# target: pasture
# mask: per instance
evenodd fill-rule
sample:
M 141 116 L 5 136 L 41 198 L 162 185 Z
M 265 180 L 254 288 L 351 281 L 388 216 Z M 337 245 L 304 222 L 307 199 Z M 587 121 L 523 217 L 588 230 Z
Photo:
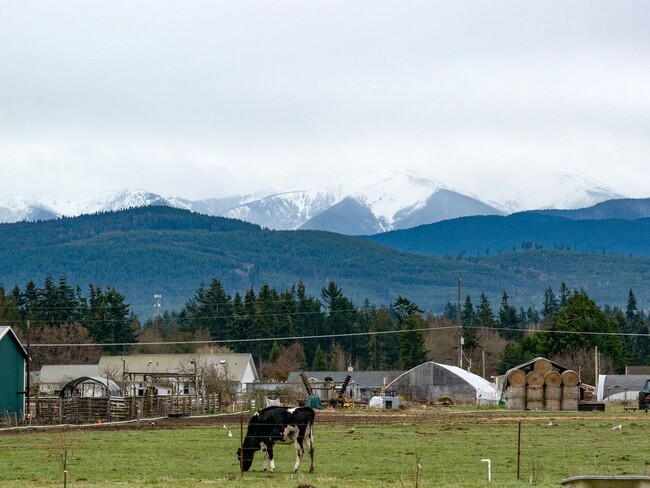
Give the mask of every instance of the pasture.
M 276 470 L 272 473 L 261 471 L 263 456 L 258 451 L 251 470 L 240 477 L 236 451 L 239 445 L 239 415 L 157 420 L 155 427 L 146 422 L 121 426 L 104 425 L 65 429 L 0 431 L 0 487 L 46 487 L 63 486 L 62 453 L 68 454 L 68 486 L 73 487 L 204 487 L 208 486 L 249 487 L 296 487 L 303 485 L 318 487 L 473 487 L 558 486 L 563 477 L 578 475 L 650 475 L 650 415 L 643 412 L 625 412 L 619 407 L 605 412 L 510 412 L 499 409 L 470 410 L 454 407 L 449 409 L 370 413 L 363 411 L 318 411 L 314 430 L 315 472 L 309 475 L 306 456 L 298 474 L 291 474 L 296 451 L 290 446 L 277 446 L 275 452 Z M 483 459 L 491 459 L 492 483 L 487 482 L 488 465 Z M 518 439 L 521 421 L 519 465 L 520 477 L 517 481 Z M 611 429 L 620 423 L 621 430 Z

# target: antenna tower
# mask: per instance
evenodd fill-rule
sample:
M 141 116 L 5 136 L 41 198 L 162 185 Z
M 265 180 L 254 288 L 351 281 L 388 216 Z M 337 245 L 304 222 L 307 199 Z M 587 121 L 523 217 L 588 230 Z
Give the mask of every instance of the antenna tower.
M 162 295 L 160 294 L 155 294 L 153 295 L 154 301 L 154 318 L 162 316 L 161 315 L 161 305 Z

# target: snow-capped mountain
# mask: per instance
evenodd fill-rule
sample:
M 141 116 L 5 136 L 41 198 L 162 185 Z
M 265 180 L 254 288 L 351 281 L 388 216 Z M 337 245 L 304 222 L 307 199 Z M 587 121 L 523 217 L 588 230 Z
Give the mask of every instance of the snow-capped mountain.
M 394 229 L 435 222 L 448 218 L 480 214 L 500 214 L 498 210 L 473 198 L 448 189 L 440 181 L 412 172 L 379 172 L 361 179 L 349 179 L 337 184 L 317 189 L 276 194 L 237 207 L 223 214 L 228 217 L 240 219 L 278 230 L 302 229 L 323 230 L 347 234 L 372 234 Z
M 544 190 L 535 198 L 532 191 L 524 196 L 516 195 L 509 200 L 490 201 L 447 187 L 438 180 L 413 172 L 378 172 L 344 180 L 338 184 L 301 191 L 295 191 L 270 195 L 238 195 L 200 200 L 190 200 L 179 197 L 165 197 L 143 190 L 122 190 L 105 193 L 91 200 L 79 202 L 51 199 L 36 196 L 0 195 L 0 223 L 41 220 L 153 205 L 167 205 L 205 214 L 239 219 L 277 230 L 302 229 L 325 230 L 347 234 L 364 235 L 412 227 L 464 216 L 506 214 L 516 211 L 540 209 L 573 209 L 589 207 L 602 202 L 625 197 L 590 177 L 576 172 L 558 173 L 534 180 L 535 184 Z
M 501 214 L 499 210 L 474 198 L 444 187 L 439 181 L 411 172 L 403 172 L 390 175 L 377 182 L 363 187 L 349 195 L 303 224 L 301 229 L 316 229 L 349 234 L 366 235 L 431 223 L 446 219 L 472 215 L 488 215 Z
M 260 199 L 264 196 L 259 194 L 255 195 L 236 195 L 220 198 L 212 198 L 193 201 L 176 196 L 166 198 L 170 205 L 175 207 L 184 209 L 203 214 L 215 216 L 222 216 L 232 209 L 241 205 Z
M 12 194 L 0 195 L 0 223 L 6 223 L 24 221 L 45 220 L 55 218 L 59 216 L 54 209 L 53 211 L 54 201 L 39 197 Z
M 626 198 L 615 190 L 593 178 L 576 170 L 570 169 L 566 171 L 540 175 L 532 178 L 533 187 L 540 191 L 532 191 L 528 190 L 524 193 L 516 193 L 503 198 L 485 200 L 490 204 L 506 213 L 511 213 L 525 210 L 548 209 L 563 209 L 570 210 L 589 207 L 608 200 Z
M 234 218 L 257 224 L 274 230 L 288 230 L 298 228 L 312 217 L 326 210 L 341 199 L 341 190 L 337 187 L 330 187 L 321 189 L 290 192 L 272 195 L 237 206 L 222 214 L 230 218 Z
M 94 199 L 88 201 L 78 208 L 76 214 L 90 214 L 100 212 L 122 210 L 132 208 L 150 206 L 171 206 L 171 203 L 166 199 L 156 194 L 143 190 L 121 190 L 115 191 L 107 192 Z

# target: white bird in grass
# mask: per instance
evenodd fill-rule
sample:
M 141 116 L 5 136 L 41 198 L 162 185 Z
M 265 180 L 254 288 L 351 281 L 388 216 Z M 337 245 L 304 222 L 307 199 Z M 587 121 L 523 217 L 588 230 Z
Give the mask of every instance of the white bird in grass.
M 622 425 L 620 424 L 615 426 L 611 429 L 614 430 L 620 430 L 622 429 Z
M 226 425 L 227 424 L 223 424 L 223 429 L 227 429 L 226 430 L 228 429 Z
M 229 429 L 228 433 L 228 437 L 232 437 L 232 433 Z

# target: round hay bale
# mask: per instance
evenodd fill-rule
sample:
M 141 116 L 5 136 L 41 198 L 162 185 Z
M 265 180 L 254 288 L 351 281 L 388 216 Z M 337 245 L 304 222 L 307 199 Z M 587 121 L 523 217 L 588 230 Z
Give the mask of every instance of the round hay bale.
M 551 411 L 561 411 L 561 396 L 562 388 L 559 386 L 550 386 L 546 385 L 544 389 L 544 405 L 546 410 Z
M 565 386 L 574 387 L 580 385 L 580 380 L 578 375 L 575 371 L 571 370 L 566 370 L 561 373 L 562 380 L 562 384 Z
M 526 391 L 526 397 L 527 401 L 544 401 L 544 388 L 541 386 L 532 386 L 528 385 Z
M 532 386 L 527 386 L 526 410 L 538 410 L 544 408 L 544 390 L 543 386 Z
M 508 384 L 515 386 L 526 386 L 526 374 L 523 370 L 519 369 L 515 369 L 510 372 L 508 376 Z
M 544 402 L 544 407 L 547 411 L 552 412 L 557 412 L 562 410 L 561 401 L 562 400 L 545 399 Z
M 540 387 L 544 385 L 544 377 L 540 372 L 533 370 L 531 370 L 526 376 L 526 381 L 527 385 Z
M 529 410 L 540 410 L 544 408 L 544 401 L 542 400 L 527 400 L 526 405 L 526 409 Z
M 562 396 L 562 387 L 558 386 L 546 386 L 544 390 L 544 397 L 548 399 L 557 400 L 561 400 Z
M 578 400 L 570 399 L 562 399 L 561 402 L 561 410 L 564 411 L 577 411 L 578 409 Z
M 568 386 L 564 385 L 566 386 L 562 386 L 562 400 L 578 400 L 580 395 L 579 388 L 578 386 Z
M 556 371 L 548 371 L 544 376 L 544 383 L 546 386 L 559 387 L 562 383 L 562 378 L 560 374 Z
M 553 370 L 553 367 L 551 362 L 547 359 L 543 358 L 540 358 L 534 362 L 533 369 L 535 371 L 537 371 L 543 375 Z
M 526 406 L 526 386 L 519 386 L 509 385 L 507 391 L 507 408 L 510 410 L 525 410 Z

